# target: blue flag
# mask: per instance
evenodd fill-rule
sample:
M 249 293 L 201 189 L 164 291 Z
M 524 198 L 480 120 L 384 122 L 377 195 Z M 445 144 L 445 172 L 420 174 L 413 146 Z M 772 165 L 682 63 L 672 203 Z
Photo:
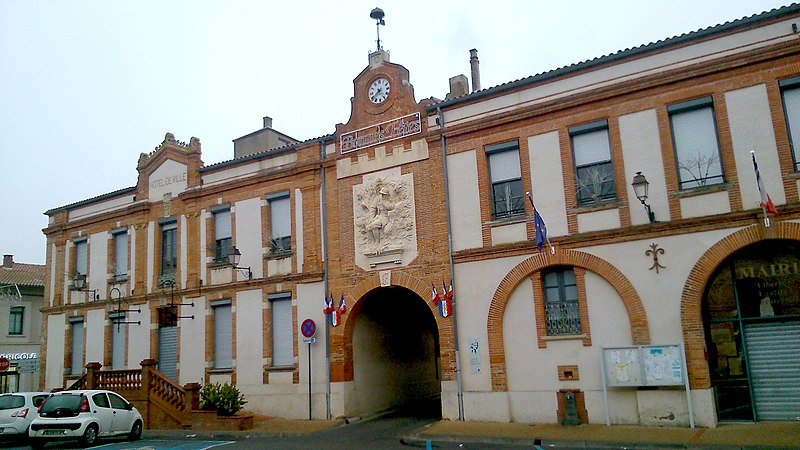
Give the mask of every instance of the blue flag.
M 541 251 L 545 242 L 547 238 L 547 231 L 545 223 L 543 219 L 536 209 L 534 207 L 534 216 L 535 236 L 535 240 L 538 250 Z

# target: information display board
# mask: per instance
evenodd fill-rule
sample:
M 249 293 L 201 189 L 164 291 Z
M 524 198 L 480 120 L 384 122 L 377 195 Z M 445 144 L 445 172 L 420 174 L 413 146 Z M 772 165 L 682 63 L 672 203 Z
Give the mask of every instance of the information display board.
M 684 384 L 685 376 L 683 365 L 683 355 L 680 344 L 673 345 L 653 345 L 629 347 L 603 348 L 603 364 L 607 387 L 671 386 L 679 386 Z

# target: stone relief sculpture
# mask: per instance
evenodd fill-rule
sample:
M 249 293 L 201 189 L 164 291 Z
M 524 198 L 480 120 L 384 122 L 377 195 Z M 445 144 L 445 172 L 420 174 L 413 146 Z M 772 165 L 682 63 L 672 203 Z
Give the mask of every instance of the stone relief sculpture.
M 404 179 L 376 178 L 368 181 L 355 189 L 355 202 L 356 206 L 354 222 L 356 233 L 356 238 L 363 252 L 367 256 L 379 255 L 383 253 L 401 251 L 408 246 L 413 237 L 414 215 L 407 184 Z

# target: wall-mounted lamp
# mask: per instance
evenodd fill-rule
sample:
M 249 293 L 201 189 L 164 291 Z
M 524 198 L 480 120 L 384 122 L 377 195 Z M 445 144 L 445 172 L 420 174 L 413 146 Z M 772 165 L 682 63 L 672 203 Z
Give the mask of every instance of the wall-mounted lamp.
M 109 316 L 113 324 L 117 325 L 117 330 L 119 331 L 121 325 L 126 324 L 136 324 L 141 325 L 141 321 L 130 321 L 126 320 L 126 313 L 131 312 L 141 313 L 141 307 L 135 308 L 137 309 L 129 308 L 129 303 L 125 301 L 120 288 L 115 287 L 110 290 L 109 296 L 116 304 L 114 309 L 109 311 Z M 115 291 L 117 295 L 115 296 Z
M 648 197 L 649 183 L 641 172 L 637 172 L 631 184 L 634 190 L 634 192 L 637 198 L 644 206 L 649 219 L 650 223 L 656 223 L 655 216 L 651 209 L 650 205 L 646 203 Z
M 76 274 L 74 278 L 71 281 L 73 290 L 82 292 L 91 293 L 91 299 L 96 301 L 100 299 L 96 289 L 86 289 L 86 278 L 87 278 L 85 274 Z
M 229 262 L 234 269 L 240 272 L 248 277 L 248 280 L 252 280 L 252 274 L 251 267 L 240 267 L 238 266 L 241 256 L 240 252 L 234 245 L 231 250 L 228 254 L 228 258 Z

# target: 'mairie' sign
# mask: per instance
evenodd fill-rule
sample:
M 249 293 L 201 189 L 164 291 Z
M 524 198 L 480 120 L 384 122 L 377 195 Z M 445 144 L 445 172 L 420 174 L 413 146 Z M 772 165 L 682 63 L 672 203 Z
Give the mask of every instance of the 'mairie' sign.
M 402 138 L 408 136 L 421 133 L 421 124 L 420 113 L 416 112 L 411 114 L 353 131 L 341 135 L 340 140 L 340 152 L 343 154 L 363 148 Z

